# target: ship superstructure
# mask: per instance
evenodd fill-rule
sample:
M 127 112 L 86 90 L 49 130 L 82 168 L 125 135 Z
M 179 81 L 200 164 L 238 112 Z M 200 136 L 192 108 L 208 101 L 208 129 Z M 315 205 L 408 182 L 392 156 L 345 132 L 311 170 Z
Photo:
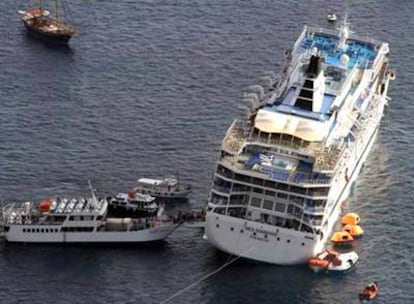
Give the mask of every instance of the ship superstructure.
M 269 73 L 260 79 L 262 84 L 249 87 L 243 98 L 251 105 L 247 120 L 237 120 L 232 123 L 223 141 L 209 199 L 205 232 L 209 242 L 220 250 L 254 260 L 283 265 L 306 263 L 310 257 L 321 251 L 339 215 L 342 202 L 348 197 L 350 187 L 357 177 L 374 141 L 387 100 L 388 82 L 396 75 L 388 67 L 389 47 L 387 43 L 356 35 L 350 32 L 346 19 L 337 31 L 306 26 L 291 51 L 286 51 L 286 62 L 279 76 Z

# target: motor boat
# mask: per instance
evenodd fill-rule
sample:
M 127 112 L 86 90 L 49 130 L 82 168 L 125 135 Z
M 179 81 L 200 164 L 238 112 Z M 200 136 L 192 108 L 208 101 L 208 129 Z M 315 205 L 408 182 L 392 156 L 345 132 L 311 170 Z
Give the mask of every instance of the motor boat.
M 355 252 L 340 253 L 337 251 L 331 249 L 327 249 L 314 257 L 309 260 L 309 265 L 311 269 L 315 272 L 325 271 L 332 272 L 344 272 L 350 270 L 354 266 L 355 266 L 358 261 L 359 257 Z
M 327 19 L 329 22 L 335 22 L 337 19 L 337 17 L 335 13 L 331 12 L 329 14 L 328 12 Z

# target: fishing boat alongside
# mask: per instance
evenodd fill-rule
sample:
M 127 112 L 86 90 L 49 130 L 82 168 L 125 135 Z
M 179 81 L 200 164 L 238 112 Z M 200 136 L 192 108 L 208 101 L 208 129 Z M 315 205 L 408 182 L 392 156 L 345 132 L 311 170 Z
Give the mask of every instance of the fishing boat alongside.
M 22 14 L 21 19 L 24 25 L 30 33 L 32 33 L 39 37 L 45 38 L 51 41 L 65 43 L 69 41 L 76 32 L 76 30 L 73 26 L 66 23 L 62 22 L 58 12 L 58 1 L 55 2 L 55 15 L 52 17 L 49 11 L 45 10 L 42 6 L 42 1 L 39 1 L 39 6 L 25 10 L 19 10 L 19 14 Z
M 348 197 L 352 184 L 356 180 L 376 138 L 385 105 L 389 99 L 387 95 L 390 80 L 396 76 L 389 68 L 389 43 L 351 33 L 346 18 L 338 31 L 306 26 L 291 50 L 285 53 L 286 61 L 281 73 L 277 76 L 271 71 L 259 79 L 259 84 L 249 87 L 243 96 L 244 103 L 249 105 L 247 119 L 233 121 L 223 140 L 212 184 L 206 218 L 205 236 L 211 244 L 222 251 L 253 260 L 283 265 L 307 263 L 310 258 L 323 250 L 341 211 L 341 205 Z
M 94 196 L 88 199 L 47 199 L 38 204 L 31 202 L 6 204 L 3 208 L 3 230 L 6 241 L 10 242 L 33 243 L 56 243 L 107 244 L 133 244 L 160 241 L 169 236 L 179 225 L 165 214 L 163 208 L 152 208 L 145 214 L 138 216 L 131 214 L 127 217 L 120 217 L 113 214 L 109 211 L 110 204 L 114 204 L 114 198 L 98 199 Z
M 349 270 L 354 267 L 357 263 L 359 258 L 355 252 L 339 253 L 339 252 L 331 249 L 327 249 L 320 253 L 313 258 L 310 259 L 308 263 L 311 269 L 315 272 L 325 271 L 330 272 L 344 272 Z
M 138 180 L 137 184 L 132 191 L 138 193 L 145 194 L 153 196 L 157 198 L 168 199 L 182 199 L 186 198 L 190 194 L 192 190 L 190 185 L 183 185 L 180 181 L 178 177 L 174 176 L 161 180 L 157 179 L 142 178 Z

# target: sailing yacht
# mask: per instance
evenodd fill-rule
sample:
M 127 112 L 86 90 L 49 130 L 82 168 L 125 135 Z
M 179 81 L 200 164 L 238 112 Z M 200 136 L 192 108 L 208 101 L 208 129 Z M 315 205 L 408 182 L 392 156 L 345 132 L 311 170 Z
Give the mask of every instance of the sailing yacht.
M 19 12 L 22 16 L 21 17 L 22 22 L 29 32 L 34 34 L 39 37 L 55 42 L 67 43 L 72 37 L 76 33 L 76 29 L 71 25 L 62 22 L 59 13 L 58 0 L 55 1 L 55 13 L 52 17 L 50 11 L 44 9 L 42 5 L 42 1 L 40 0 L 38 7 L 32 8 L 25 10 L 19 10 Z
M 244 94 L 244 102 L 250 106 L 247 119 L 233 121 L 223 141 L 213 180 L 206 217 L 205 236 L 212 245 L 223 251 L 249 259 L 280 265 L 291 265 L 304 263 L 323 250 L 341 211 L 341 206 L 350 193 L 351 185 L 355 182 L 376 138 L 384 108 L 388 100 L 387 94 L 390 80 L 395 79 L 395 72 L 389 68 L 389 43 L 351 33 L 346 17 L 341 27 L 337 30 L 305 26 L 292 50 L 285 53 L 286 61 L 281 73 L 277 77 L 272 71 L 260 78 L 260 84 L 250 86 Z

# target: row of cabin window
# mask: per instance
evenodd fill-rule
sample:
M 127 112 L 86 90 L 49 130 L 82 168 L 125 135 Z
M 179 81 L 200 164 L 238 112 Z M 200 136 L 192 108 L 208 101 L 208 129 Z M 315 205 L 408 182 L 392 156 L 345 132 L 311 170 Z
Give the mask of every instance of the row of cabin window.
M 284 194 L 285 193 L 277 193 L 270 191 L 265 191 L 265 195 L 272 197 L 277 197 L 284 200 L 289 200 L 302 206 L 304 202 L 308 207 L 317 207 L 326 205 L 326 200 L 313 200 L 297 196 Z M 249 195 L 232 195 L 230 200 L 230 204 L 234 203 L 243 204 L 248 203 L 249 199 Z M 212 193 L 212 197 L 211 201 L 217 203 L 222 200 L 227 202 L 227 198 L 216 194 L 217 193 Z M 266 203 L 262 208 L 273 210 L 273 205 L 270 205 L 270 203 Z M 252 206 L 260 208 L 260 202 L 256 201 L 251 203 Z M 284 207 L 281 205 L 278 206 L 275 211 L 284 212 Z
M 55 233 L 59 232 L 59 229 L 57 228 L 38 228 L 34 229 L 30 228 L 23 228 L 23 233 Z M 92 232 L 94 228 L 95 227 L 62 227 L 62 232 Z
M 69 219 L 69 221 L 92 221 L 94 220 L 94 216 L 70 216 Z M 101 220 L 103 217 L 104 216 L 99 216 L 98 215 L 97 220 Z
M 235 174 L 233 178 L 233 172 L 223 166 L 219 165 L 218 172 L 223 175 L 236 181 L 240 181 L 270 188 L 282 190 L 290 192 L 295 192 L 301 194 L 306 194 L 306 188 L 290 185 L 283 183 L 279 182 L 260 179 L 261 178 L 252 177 L 240 174 Z M 329 188 L 316 188 L 315 189 L 309 188 L 307 195 L 327 195 L 329 191 Z
M 50 233 L 55 233 L 59 232 L 59 229 L 57 228 L 35 228 L 37 229 L 31 228 L 23 228 L 23 233 Z

